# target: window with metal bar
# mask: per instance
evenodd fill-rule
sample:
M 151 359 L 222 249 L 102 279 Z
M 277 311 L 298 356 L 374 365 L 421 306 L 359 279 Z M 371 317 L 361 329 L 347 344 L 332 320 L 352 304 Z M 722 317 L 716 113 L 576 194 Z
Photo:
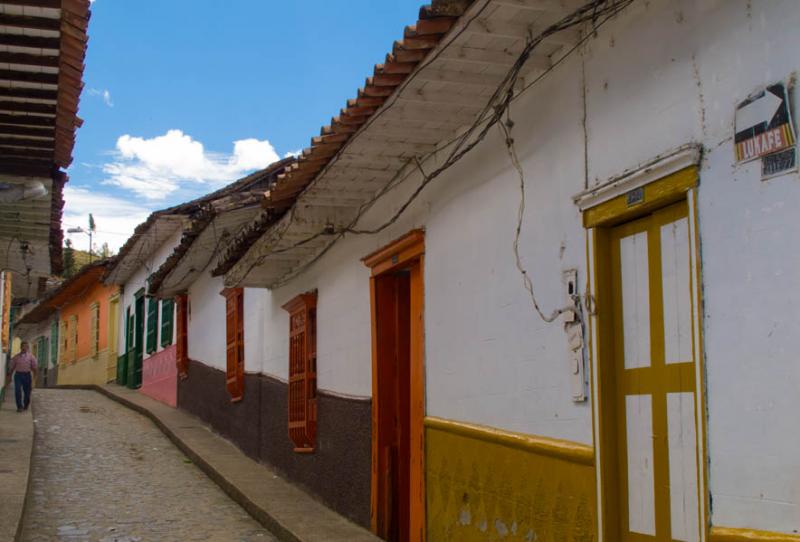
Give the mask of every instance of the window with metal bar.
M 98 355 L 99 349 L 100 319 L 100 313 L 99 315 L 100 308 L 98 302 L 94 302 L 90 307 L 91 320 L 90 323 L 90 355 L 94 357 Z
M 184 294 L 176 296 L 177 315 L 176 352 L 176 363 L 180 377 L 186 377 L 188 374 L 189 359 L 188 354 L 188 296 Z
M 282 307 L 289 313 L 290 322 L 289 349 L 288 431 L 296 452 L 311 452 L 315 449 L 317 422 L 317 397 L 316 374 L 317 369 L 316 348 L 316 318 L 317 296 L 316 291 L 297 296 Z
M 232 401 L 238 401 L 243 398 L 244 388 L 244 366 L 243 293 L 243 288 L 226 288 L 221 293 L 226 299 L 226 359 L 227 363 L 226 380 L 226 386 Z

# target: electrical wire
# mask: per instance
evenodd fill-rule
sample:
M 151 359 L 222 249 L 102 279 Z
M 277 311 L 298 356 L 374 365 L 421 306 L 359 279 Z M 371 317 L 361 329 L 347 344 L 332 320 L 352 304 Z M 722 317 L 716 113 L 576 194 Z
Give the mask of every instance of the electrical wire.
M 499 123 L 506 135 L 506 146 L 513 165 L 520 177 L 522 197 L 518 211 L 518 222 L 514 243 L 516 265 L 523 277 L 523 282 L 532 300 L 535 310 L 545 322 L 552 322 L 567 309 L 558 309 L 549 315 L 544 314 L 535 297 L 532 282 L 521 261 L 518 248 L 525 208 L 524 193 L 524 173 L 513 146 L 513 140 L 502 122 L 503 115 L 507 115 L 511 103 L 549 74 L 590 38 L 607 22 L 635 0 L 597 0 L 585 5 L 544 30 L 534 38 L 529 38 L 524 48 L 472 124 L 463 132 L 427 154 L 412 158 L 418 168 L 400 177 L 407 168 L 403 166 L 384 188 L 360 206 L 354 218 L 341 228 L 325 229 L 290 245 L 272 249 L 267 253 L 255 258 L 242 276 L 247 276 L 255 266 L 260 265 L 271 255 L 290 251 L 310 243 L 323 236 L 335 236 L 320 253 L 278 281 L 281 285 L 316 262 L 336 242 L 348 233 L 359 235 L 379 233 L 395 223 L 428 185 L 442 173 L 451 167 L 483 141 L 493 126 Z M 546 70 L 515 94 L 514 89 L 524 66 L 537 46 L 551 35 L 590 21 L 593 29 L 585 35 Z M 387 221 L 373 228 L 356 228 L 357 224 L 370 207 L 391 189 L 405 181 L 417 170 L 422 174 L 422 181 Z M 409 84 L 420 71 L 438 58 L 455 40 L 486 8 L 491 2 L 487 1 L 454 36 L 445 47 L 441 48 L 394 92 L 392 101 L 369 119 L 362 128 L 361 133 L 394 103 L 403 89 Z M 454 145 L 443 164 L 426 175 L 421 164 Z M 273 246 L 278 245 L 295 218 L 293 206 L 283 228 Z

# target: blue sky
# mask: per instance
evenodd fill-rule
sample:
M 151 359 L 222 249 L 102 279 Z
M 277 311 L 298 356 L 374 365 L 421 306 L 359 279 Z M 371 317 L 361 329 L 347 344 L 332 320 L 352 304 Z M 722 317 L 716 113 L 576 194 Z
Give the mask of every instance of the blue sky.
M 106 241 L 115 250 L 151 211 L 172 205 L 215 189 L 306 145 L 356 91 L 401 35 L 405 25 L 415 23 L 422 0 L 283 0 L 95 0 L 92 5 L 84 88 L 79 113 L 85 123 L 79 131 L 65 197 L 64 229 L 85 225 L 92 211 L 97 223 L 97 247 Z M 72 234 L 76 247 L 85 249 L 89 243 L 82 234 Z

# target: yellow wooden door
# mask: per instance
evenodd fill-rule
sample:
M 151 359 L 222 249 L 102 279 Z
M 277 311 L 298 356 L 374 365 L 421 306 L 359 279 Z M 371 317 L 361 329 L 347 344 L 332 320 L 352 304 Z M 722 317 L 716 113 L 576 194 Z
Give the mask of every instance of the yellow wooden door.
M 614 344 L 614 403 L 617 439 L 617 481 L 619 531 L 623 541 L 674 541 L 695 542 L 700 540 L 699 485 L 695 349 L 693 342 L 693 309 L 688 210 L 685 200 L 614 228 L 610 235 Z

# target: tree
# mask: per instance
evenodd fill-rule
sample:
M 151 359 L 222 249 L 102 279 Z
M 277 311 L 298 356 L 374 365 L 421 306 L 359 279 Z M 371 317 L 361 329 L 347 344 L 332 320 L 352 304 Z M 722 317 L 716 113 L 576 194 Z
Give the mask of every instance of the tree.
M 65 242 L 65 246 L 63 252 L 63 271 L 64 277 L 68 278 L 74 275 L 76 271 L 76 266 L 74 248 L 73 248 L 71 240 L 67 239 Z
M 103 242 L 100 252 L 102 258 L 106 258 L 112 255 L 112 254 L 107 242 Z

